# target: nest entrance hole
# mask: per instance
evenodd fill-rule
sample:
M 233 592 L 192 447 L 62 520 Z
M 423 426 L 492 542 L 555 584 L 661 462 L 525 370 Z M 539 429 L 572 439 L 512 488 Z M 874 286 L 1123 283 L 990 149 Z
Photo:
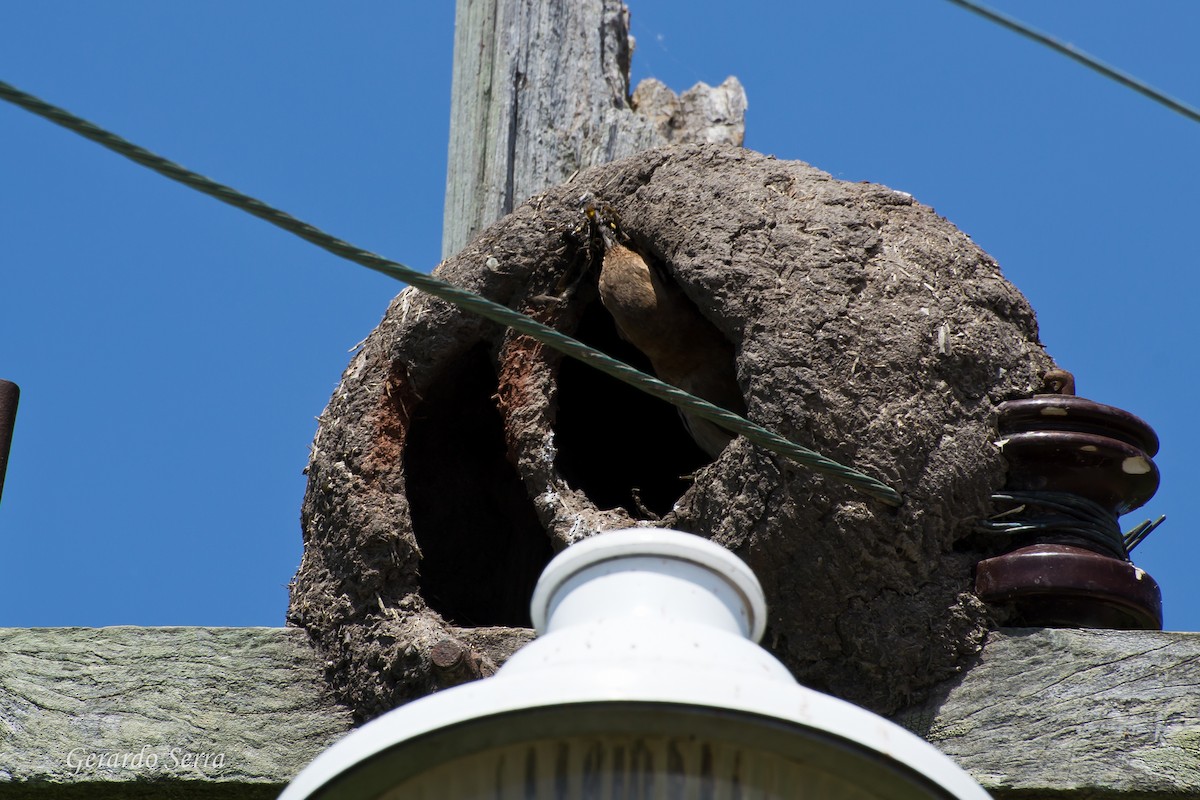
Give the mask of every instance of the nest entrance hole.
M 419 586 L 426 603 L 450 623 L 467 627 L 493 626 L 530 627 L 529 604 L 537 578 L 554 553 L 516 468 L 507 460 L 502 418 L 495 402 L 498 381 L 485 344 L 479 344 L 447 368 L 414 409 L 404 449 L 406 488 L 414 534 L 421 552 Z
M 687 476 L 712 461 L 691 439 L 675 407 L 570 358 L 564 358 L 559 369 L 555 439 L 557 447 L 556 469 L 572 488 L 582 491 L 600 509 L 622 507 L 637 518 L 666 515 L 691 484 Z M 652 373 L 648 359 L 634 346 L 620 338 L 612 318 L 597 299 L 585 308 L 574 337 L 640 370 Z

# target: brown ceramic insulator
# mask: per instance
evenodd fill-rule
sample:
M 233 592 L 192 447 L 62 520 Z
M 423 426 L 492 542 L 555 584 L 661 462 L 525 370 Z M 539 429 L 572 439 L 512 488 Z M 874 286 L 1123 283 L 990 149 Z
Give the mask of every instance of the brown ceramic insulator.
M 1083 433 L 1052 431 L 1034 431 L 1005 436 L 1001 441 L 1001 450 L 1009 465 L 1007 488 L 1011 490 L 1039 490 L 1067 492 L 1089 498 L 1117 517 L 1141 506 L 1156 493 L 1159 483 L 1159 471 L 1145 451 L 1109 437 Z
M 1085 549 L 1065 545 L 1037 544 L 979 562 L 976 574 L 976 594 L 990 605 L 1008 608 L 1012 614 L 1007 624 L 1061 627 L 1085 627 L 1158 630 L 1162 627 L 1161 592 L 1152 577 L 1129 562 L 1097 554 Z
M 1159 473 L 1152 459 L 1159 446 L 1157 437 L 1147 424 L 1128 412 L 1081 398 L 1070 396 L 1043 395 L 1031 399 L 1005 402 L 997 409 L 1001 449 L 1009 465 L 1008 489 L 1062 491 L 1086 497 L 1118 516 L 1141 506 L 1153 496 L 1159 486 Z
M 1159 486 L 1159 473 L 1152 459 L 1160 447 L 1156 434 L 1144 421 L 1123 410 L 1070 395 L 1056 394 L 1002 403 L 998 410 L 999 445 L 1009 467 L 1006 489 L 1011 492 L 1059 492 L 1089 499 L 1111 515 L 1114 526 L 1119 516 L 1148 502 Z M 1052 525 L 1042 533 L 1028 533 L 1011 552 L 979 562 L 976 573 L 976 592 L 986 603 L 1009 611 L 1008 624 L 1041 626 L 1160 629 L 1162 622 L 1161 594 L 1155 580 L 1126 559 L 1107 554 L 1065 531 L 1058 534 Z
M 1001 435 L 1040 430 L 1067 431 L 1100 435 L 1114 438 L 1145 451 L 1151 458 L 1158 453 L 1159 441 L 1153 429 L 1142 419 L 1124 410 L 1075 396 L 1057 395 L 1039 395 L 1032 398 L 1005 402 L 998 407 L 998 425 Z

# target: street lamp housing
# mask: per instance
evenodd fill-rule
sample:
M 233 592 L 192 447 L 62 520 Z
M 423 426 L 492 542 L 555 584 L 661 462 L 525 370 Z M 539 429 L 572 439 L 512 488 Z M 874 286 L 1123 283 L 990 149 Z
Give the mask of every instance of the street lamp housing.
M 759 581 L 745 564 L 720 546 L 693 535 L 658 529 L 631 529 L 599 534 L 565 550 L 546 567 L 533 596 L 532 616 L 540 637 L 516 653 L 495 676 L 414 701 L 368 723 L 319 756 L 287 788 L 280 800 L 475 800 L 590 798 L 858 798 L 983 800 L 989 796 L 970 776 L 927 742 L 869 711 L 798 685 L 783 665 L 756 643 L 766 626 L 766 607 Z

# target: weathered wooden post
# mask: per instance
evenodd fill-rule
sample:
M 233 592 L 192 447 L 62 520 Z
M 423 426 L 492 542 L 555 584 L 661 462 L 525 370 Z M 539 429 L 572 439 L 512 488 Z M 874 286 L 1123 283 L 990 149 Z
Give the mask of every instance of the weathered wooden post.
M 716 88 L 700 84 L 678 97 L 659 81 L 647 81 L 630 97 L 629 74 L 632 41 L 629 35 L 629 11 L 620 0 L 573 0 L 569 2 L 529 2 L 525 0 L 457 0 L 450 140 L 443 241 L 443 258 L 458 252 L 474 235 L 538 191 L 563 182 L 584 167 L 608 163 L 660 145 L 690 142 L 742 144 L 746 98 L 739 81 L 732 77 Z

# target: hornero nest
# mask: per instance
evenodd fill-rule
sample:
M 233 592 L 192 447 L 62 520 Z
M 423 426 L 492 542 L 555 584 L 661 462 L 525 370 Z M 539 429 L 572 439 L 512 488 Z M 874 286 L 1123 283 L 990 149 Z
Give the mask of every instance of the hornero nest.
M 695 533 L 729 548 L 755 569 L 771 607 L 764 644 L 805 684 L 883 713 L 895 712 L 961 669 L 977 653 L 990 622 L 971 590 L 973 565 L 989 552 L 971 536 L 974 521 L 989 513 L 989 495 L 1004 484 L 1004 463 L 993 443 L 995 405 L 1031 393 L 1052 364 L 1039 341 L 1035 314 L 992 259 L 944 219 L 906 194 L 879 185 L 842 182 L 803 163 L 780 161 L 739 148 L 699 145 L 657 150 L 582 172 L 569 183 L 534 197 L 437 268 L 435 275 L 534 317 L 642 369 L 651 368 L 644 354 L 620 336 L 597 288 L 597 261 L 578 199 L 589 192 L 619 213 L 626 237 L 727 341 L 730 364 L 748 418 L 807 447 L 875 476 L 902 492 L 904 505 L 892 508 L 737 437 L 714 457 L 695 445 L 674 409 L 510 330 L 409 289 L 400 293 L 352 361 L 319 421 L 302 512 L 305 554 L 292 588 L 289 621 L 308 630 L 327 662 L 334 689 L 364 720 L 437 688 L 489 673 L 531 636 L 527 605 L 540 570 L 557 550 L 600 531 L 633 526 L 662 526 Z

